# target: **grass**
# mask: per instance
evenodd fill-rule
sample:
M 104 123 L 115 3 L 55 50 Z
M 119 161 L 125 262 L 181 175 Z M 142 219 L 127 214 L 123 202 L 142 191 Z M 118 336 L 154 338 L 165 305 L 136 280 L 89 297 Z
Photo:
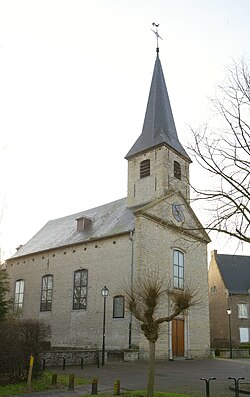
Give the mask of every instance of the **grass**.
M 15 385 L 0 386 L 0 396 L 16 395 L 21 394 L 32 392 L 39 392 L 44 391 L 50 389 L 52 390 L 56 388 L 52 384 L 52 376 L 54 372 L 45 371 L 40 378 L 33 380 L 31 384 L 31 389 L 28 389 L 26 381 Z M 68 387 L 69 381 L 69 375 L 57 374 L 57 388 L 64 388 Z M 121 397 L 146 397 L 146 390 L 137 390 L 135 391 L 121 393 Z M 190 396 L 182 394 L 175 393 L 159 392 L 154 392 L 154 397 L 190 397 Z M 75 386 L 80 385 L 89 384 L 91 381 L 79 377 L 75 377 Z M 98 393 L 102 397 L 114 397 L 114 394 L 104 394 Z M 81 396 L 84 397 L 90 397 L 89 396 Z
M 20 394 L 27 393 L 31 391 L 34 392 L 44 391 L 48 389 L 56 388 L 52 384 L 52 376 L 54 372 L 46 371 L 37 379 L 32 380 L 31 385 L 31 389 L 28 389 L 27 382 L 21 382 L 17 384 L 12 384 L 4 386 L 0 386 L 0 396 L 4 396 Z M 69 375 L 57 374 L 57 386 L 63 388 L 68 386 L 69 382 Z M 79 377 L 75 377 L 75 385 L 81 385 L 90 383 L 90 381 Z

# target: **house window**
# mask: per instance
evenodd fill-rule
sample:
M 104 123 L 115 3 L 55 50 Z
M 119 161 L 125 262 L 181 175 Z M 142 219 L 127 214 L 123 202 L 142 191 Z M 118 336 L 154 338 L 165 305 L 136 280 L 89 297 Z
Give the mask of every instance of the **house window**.
M 238 317 L 241 318 L 248 318 L 248 304 L 246 303 L 239 303 L 238 306 Z
M 53 276 L 51 275 L 46 275 L 42 277 L 41 299 L 40 311 L 51 311 L 52 303 L 52 298 L 53 280 Z
M 87 290 L 88 272 L 85 268 L 84 270 L 79 270 L 74 272 L 74 281 L 73 302 L 73 309 L 76 310 L 82 309 L 86 309 L 87 305 Z
M 140 178 L 142 178 L 146 177 L 150 175 L 150 161 L 148 158 L 147 160 L 143 160 L 140 164 Z
M 115 296 L 113 299 L 113 318 L 124 318 L 124 296 Z
M 240 334 L 240 343 L 245 343 L 249 342 L 249 330 L 250 329 L 241 327 L 239 328 Z
M 184 255 L 181 251 L 177 250 L 174 250 L 173 255 L 173 263 L 174 283 L 174 288 L 183 289 L 184 285 Z
M 174 177 L 180 180 L 181 180 L 181 166 L 179 162 L 175 161 L 174 162 Z
M 24 294 L 24 280 L 17 280 L 15 284 L 15 290 L 14 305 L 14 309 L 16 310 L 20 310 L 23 308 Z

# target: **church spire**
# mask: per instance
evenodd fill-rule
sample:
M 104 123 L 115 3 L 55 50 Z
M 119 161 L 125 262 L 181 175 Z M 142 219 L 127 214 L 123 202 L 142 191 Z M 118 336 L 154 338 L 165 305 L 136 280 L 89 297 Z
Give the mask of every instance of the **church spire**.
M 191 162 L 190 158 L 179 141 L 175 125 L 170 103 L 163 72 L 159 57 L 158 38 L 158 31 L 157 31 L 157 54 L 153 74 L 146 111 L 142 132 L 137 140 L 127 154 L 125 158 L 128 159 L 128 158 L 144 151 L 160 145 L 165 144 L 183 157 L 188 161 Z

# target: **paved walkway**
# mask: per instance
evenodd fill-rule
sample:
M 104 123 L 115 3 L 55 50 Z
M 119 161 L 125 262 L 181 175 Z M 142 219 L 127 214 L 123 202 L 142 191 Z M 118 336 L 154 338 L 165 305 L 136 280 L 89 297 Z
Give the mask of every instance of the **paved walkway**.
M 197 397 L 205 396 L 205 381 L 199 380 L 202 378 L 216 377 L 216 380 L 210 382 L 210 397 L 234 397 L 235 393 L 229 389 L 229 386 L 234 386 L 234 382 L 228 379 L 229 376 L 237 378 L 242 377 L 246 378 L 243 382 L 250 383 L 250 359 L 206 359 L 202 360 L 180 360 L 161 362 L 156 362 L 155 381 L 155 391 L 177 392 Z M 68 374 L 73 373 L 77 376 L 81 376 L 86 379 L 98 378 L 98 393 L 113 392 L 113 385 L 115 380 L 120 380 L 121 392 L 128 390 L 145 389 L 147 382 L 147 363 L 141 362 L 131 363 L 117 362 L 113 361 L 105 364 L 105 366 L 98 368 L 95 366 L 86 366 L 82 369 L 79 367 L 66 367 L 65 372 L 61 368 L 53 369 L 57 374 L 61 373 Z M 74 391 L 62 390 L 48 391 L 41 393 L 32 393 L 27 396 L 31 397 L 46 397 L 50 396 L 57 397 L 67 397 L 91 395 L 91 384 L 87 385 L 77 386 Z

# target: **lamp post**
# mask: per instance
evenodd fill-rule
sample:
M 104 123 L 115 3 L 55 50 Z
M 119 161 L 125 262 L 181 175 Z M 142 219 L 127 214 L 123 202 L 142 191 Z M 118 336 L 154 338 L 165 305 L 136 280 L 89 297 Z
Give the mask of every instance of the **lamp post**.
M 230 359 L 232 359 L 232 344 L 231 329 L 231 317 L 232 311 L 229 307 L 227 310 L 228 317 L 229 331 L 229 343 L 230 355 Z
M 109 289 L 105 286 L 101 289 L 101 293 L 104 299 L 103 319 L 103 333 L 102 350 L 102 366 L 104 365 L 105 361 L 105 332 L 106 314 L 106 299 L 109 294 Z

